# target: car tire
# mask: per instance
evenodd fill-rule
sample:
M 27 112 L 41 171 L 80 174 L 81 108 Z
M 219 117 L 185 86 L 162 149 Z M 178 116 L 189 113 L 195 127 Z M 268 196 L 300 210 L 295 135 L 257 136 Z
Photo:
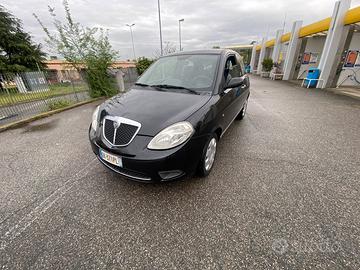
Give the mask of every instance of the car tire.
M 241 120 L 245 117 L 247 109 L 248 102 L 248 98 L 247 98 L 244 104 L 242 109 L 239 113 L 236 118 L 236 120 Z
M 218 139 L 217 135 L 215 133 L 210 136 L 210 137 L 204 147 L 201 159 L 199 164 L 198 171 L 199 176 L 204 177 L 208 176 L 212 169 L 215 161 L 217 147 Z

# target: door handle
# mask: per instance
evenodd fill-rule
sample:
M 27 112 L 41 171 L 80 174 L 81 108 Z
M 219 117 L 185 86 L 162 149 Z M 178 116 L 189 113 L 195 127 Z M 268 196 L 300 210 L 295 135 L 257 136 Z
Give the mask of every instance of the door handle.
M 229 93 L 232 89 L 233 88 L 229 88 L 223 91 L 224 95 L 225 94 Z
M 244 85 L 240 85 L 242 86 L 239 88 L 244 89 L 248 86 L 246 84 L 242 84 Z

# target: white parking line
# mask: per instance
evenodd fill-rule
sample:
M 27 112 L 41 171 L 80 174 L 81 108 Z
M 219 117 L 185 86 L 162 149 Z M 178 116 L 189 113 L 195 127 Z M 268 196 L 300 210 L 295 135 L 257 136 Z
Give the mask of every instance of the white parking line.
M 89 171 L 88 169 L 94 162 L 97 159 L 95 158 L 86 165 L 86 166 L 79 171 L 72 177 L 67 180 L 64 184 L 53 192 L 44 200 L 29 213 L 21 219 L 12 227 L 1 236 L 0 237 L 0 250 L 5 250 L 6 247 L 13 242 L 13 240 L 26 230 L 29 226 L 43 214 L 56 202 L 60 199 L 82 178 L 86 176 Z

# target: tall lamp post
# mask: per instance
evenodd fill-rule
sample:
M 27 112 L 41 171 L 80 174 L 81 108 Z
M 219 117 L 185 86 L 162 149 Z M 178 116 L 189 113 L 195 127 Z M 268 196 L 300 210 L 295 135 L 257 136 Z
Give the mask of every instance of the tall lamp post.
M 130 29 L 131 36 L 132 42 L 133 51 L 134 59 L 136 62 L 136 57 L 134 43 L 133 36 L 132 27 L 136 25 L 134 23 L 132 24 L 126 24 L 126 27 L 127 25 Z
M 163 48 L 162 35 L 161 22 L 160 7 L 160 0 L 158 0 L 158 13 L 159 23 L 160 39 L 160 53 L 162 57 L 163 54 Z
M 179 47 L 180 51 L 182 51 L 181 40 L 181 22 L 184 22 L 184 19 L 183 18 L 179 20 Z

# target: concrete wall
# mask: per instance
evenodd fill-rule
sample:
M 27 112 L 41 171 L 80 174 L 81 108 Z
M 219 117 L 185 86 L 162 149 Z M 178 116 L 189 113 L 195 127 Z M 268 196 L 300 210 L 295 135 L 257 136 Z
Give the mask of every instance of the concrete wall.
M 317 55 L 317 59 L 316 63 L 302 64 L 301 65 L 297 76 L 300 80 L 306 77 L 308 69 L 311 67 L 316 67 L 318 66 L 325 42 L 326 38 L 326 36 L 316 36 L 314 37 L 309 37 L 307 41 L 304 53 L 316 53 Z
M 360 67 L 343 67 L 343 69 L 345 70 L 341 71 L 338 83 L 342 82 L 348 75 L 354 75 L 354 71 L 356 73 L 356 77 L 360 82 Z M 352 39 L 349 46 L 349 50 L 359 50 L 360 52 L 360 33 L 358 32 L 354 32 Z M 344 86 L 360 86 L 355 80 L 348 79 L 341 85 Z

